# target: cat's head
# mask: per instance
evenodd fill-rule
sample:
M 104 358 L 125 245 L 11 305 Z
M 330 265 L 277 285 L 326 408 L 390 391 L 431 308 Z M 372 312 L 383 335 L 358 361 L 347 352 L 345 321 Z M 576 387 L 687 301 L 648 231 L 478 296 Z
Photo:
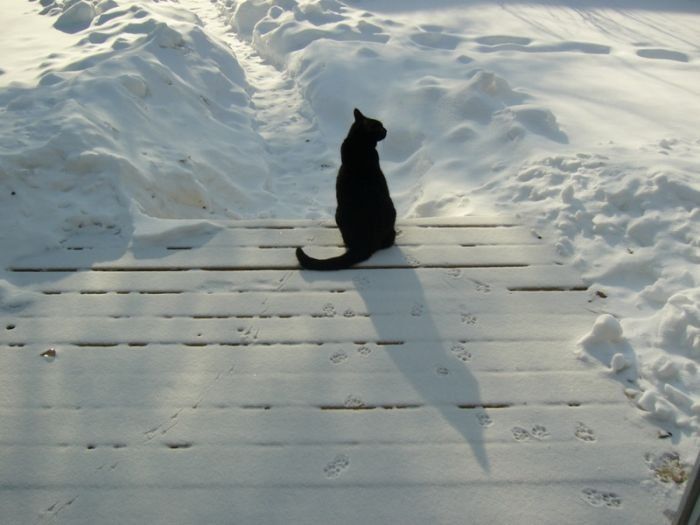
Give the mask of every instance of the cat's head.
M 365 117 L 358 109 L 354 109 L 354 114 L 355 120 L 354 127 L 360 132 L 371 140 L 378 142 L 386 138 L 387 132 L 382 123 L 378 120 Z

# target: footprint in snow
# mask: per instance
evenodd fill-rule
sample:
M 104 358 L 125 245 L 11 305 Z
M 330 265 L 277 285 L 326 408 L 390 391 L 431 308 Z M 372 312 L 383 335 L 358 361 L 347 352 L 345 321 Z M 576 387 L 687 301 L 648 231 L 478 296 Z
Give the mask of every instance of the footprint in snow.
M 436 32 L 423 32 L 419 33 L 415 33 L 409 37 L 413 42 L 419 46 L 435 49 L 454 50 L 458 46 L 461 41 L 459 37 L 452 35 Z
M 505 35 L 490 35 L 476 38 L 475 41 L 480 44 L 488 46 L 491 46 L 507 44 L 515 44 L 524 46 L 529 45 L 532 41 L 532 39 L 526 37 L 522 37 Z
M 640 57 L 649 59 L 666 60 L 681 62 L 689 62 L 689 56 L 683 53 L 675 51 L 663 49 L 639 49 L 636 54 Z

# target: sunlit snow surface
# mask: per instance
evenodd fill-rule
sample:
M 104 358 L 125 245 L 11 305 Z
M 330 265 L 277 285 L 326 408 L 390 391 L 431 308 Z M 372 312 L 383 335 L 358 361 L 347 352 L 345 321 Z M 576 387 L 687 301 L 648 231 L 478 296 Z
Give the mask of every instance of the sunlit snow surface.
M 94 232 L 124 244 L 172 229 L 172 219 L 326 219 L 332 216 L 339 145 L 350 123 L 353 107 L 382 120 L 390 133 L 378 150 L 400 218 L 512 213 L 572 260 L 592 289 L 591 309 L 602 316 L 588 335 L 582 332 L 578 355 L 596 373 L 618 377 L 627 384 L 624 394 L 655 423 L 673 432 L 673 446 L 690 462 L 697 450 L 700 425 L 700 150 L 700 7 L 689 1 L 622 0 L 618 1 L 464 2 L 445 0 L 240 0 L 42 0 L 3 0 L 0 12 L 0 262 L 3 268 L 16 257 L 54 247 L 77 232 Z M 22 291 L 0 280 L 0 306 L 10 308 Z

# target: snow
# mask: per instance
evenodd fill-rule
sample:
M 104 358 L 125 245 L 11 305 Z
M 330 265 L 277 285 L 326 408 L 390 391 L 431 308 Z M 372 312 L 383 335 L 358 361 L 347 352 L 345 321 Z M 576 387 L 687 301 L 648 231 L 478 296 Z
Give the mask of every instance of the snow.
M 4 0 L 0 12 L 0 222 L 0 269 L 26 257 L 40 259 L 50 249 L 68 246 L 76 236 L 98 240 L 121 256 L 127 246 L 177 263 L 195 255 L 159 253 L 158 247 L 188 237 L 204 244 L 222 234 L 221 220 L 271 221 L 329 220 L 334 212 L 334 176 L 339 164 L 338 149 L 356 108 L 383 121 L 389 134 L 378 150 L 401 219 L 500 214 L 513 217 L 536 239 L 554 246 L 558 257 L 574 265 L 589 288 L 587 307 L 596 319 L 572 325 L 575 355 L 591 377 L 623 385 L 609 401 L 629 401 L 646 423 L 672 435 L 669 447 L 691 464 L 700 446 L 700 139 L 699 7 L 690 1 L 617 0 L 613 2 L 455 2 L 448 0 L 178 0 Z M 0 273 L 0 310 L 4 316 L 41 300 L 19 276 Z M 355 459 L 338 450 L 327 461 L 328 477 L 338 477 Z M 581 498 L 595 507 L 615 508 L 615 496 L 590 488 Z M 228 261 L 230 244 L 206 253 L 214 268 Z M 474 251 L 484 261 L 500 261 L 501 250 Z M 669 490 L 657 508 L 672 508 L 680 495 Z M 259 255 L 241 248 L 237 261 L 243 265 Z M 421 247 L 406 248 L 406 257 L 423 258 Z M 439 257 L 460 259 L 461 251 L 447 248 Z M 124 255 L 121 264 L 141 265 L 139 256 Z M 522 258 L 534 257 L 540 246 L 523 247 Z M 289 265 L 270 251 L 268 264 Z M 335 250 L 331 241 L 317 253 Z M 395 260 L 382 254 L 375 264 Z M 104 331 L 124 329 L 116 322 Z

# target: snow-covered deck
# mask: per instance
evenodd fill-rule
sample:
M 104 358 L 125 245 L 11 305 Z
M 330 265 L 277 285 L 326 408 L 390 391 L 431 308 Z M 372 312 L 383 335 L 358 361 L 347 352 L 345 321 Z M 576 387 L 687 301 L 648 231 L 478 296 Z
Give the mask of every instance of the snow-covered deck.
M 643 458 L 661 444 L 655 429 L 632 419 L 620 383 L 604 377 L 575 358 L 575 342 L 595 321 L 594 295 L 540 236 L 505 216 L 403 223 L 396 247 L 378 254 L 357 269 L 327 273 L 298 271 L 292 250 L 300 245 L 319 258 L 341 250 L 336 228 L 304 222 L 237 222 L 147 236 L 127 247 L 110 245 L 100 238 L 74 238 L 61 250 L 15 262 L 8 275 L 25 290 L 0 330 L 0 501 L 4 523 L 179 523 L 471 523 L 470 516 L 490 517 L 489 523 L 654 523 L 659 507 L 643 486 L 651 474 Z

